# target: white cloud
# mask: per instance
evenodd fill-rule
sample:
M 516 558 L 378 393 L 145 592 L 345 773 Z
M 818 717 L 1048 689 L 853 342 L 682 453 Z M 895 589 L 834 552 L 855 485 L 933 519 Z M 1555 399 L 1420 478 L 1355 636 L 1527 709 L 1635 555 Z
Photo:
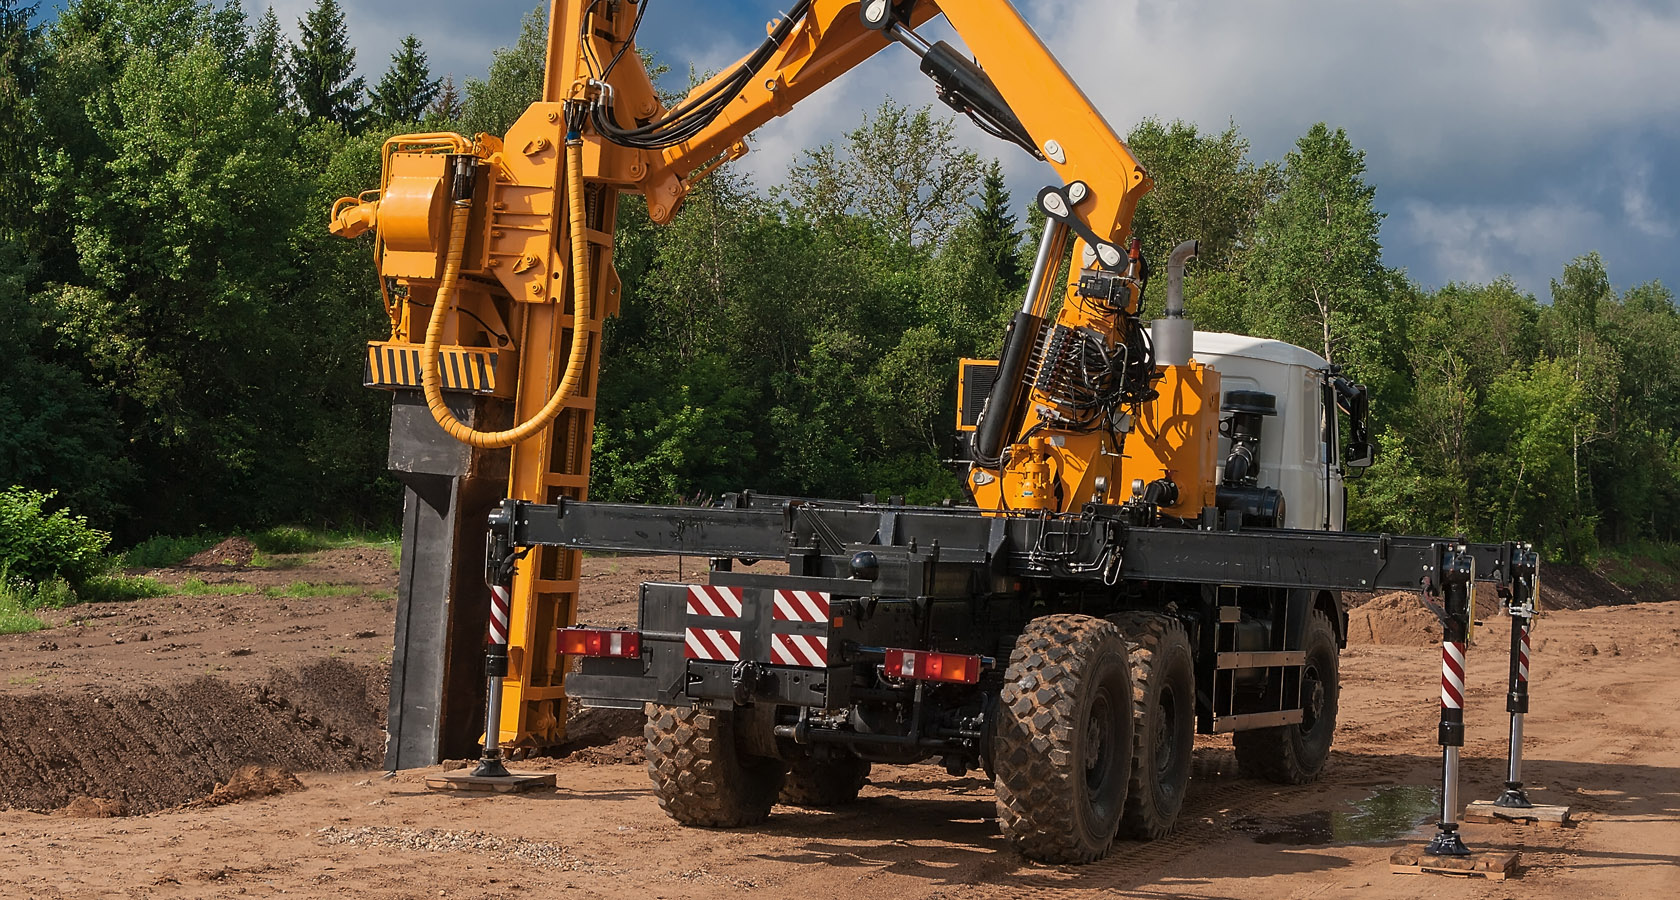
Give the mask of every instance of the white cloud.
M 1387 228 L 1400 228 L 1434 272 L 1449 273 L 1444 280 L 1485 283 L 1507 274 L 1526 288 L 1545 296 L 1543 289 L 1566 262 L 1592 248 L 1582 240 L 1582 234 L 1605 234 L 1610 230 L 1601 212 L 1569 200 L 1509 205 L 1435 203 L 1417 199 L 1403 201 Z

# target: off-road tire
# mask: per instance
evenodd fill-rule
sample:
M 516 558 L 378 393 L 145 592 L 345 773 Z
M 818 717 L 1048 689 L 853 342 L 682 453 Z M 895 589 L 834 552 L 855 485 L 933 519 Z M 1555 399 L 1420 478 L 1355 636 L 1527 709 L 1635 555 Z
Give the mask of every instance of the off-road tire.
M 1308 621 L 1303 643 L 1307 662 L 1303 670 L 1303 719 L 1300 724 L 1235 732 L 1233 744 L 1240 774 L 1277 783 L 1296 785 L 1310 783 L 1320 776 L 1328 760 L 1336 722 L 1339 690 L 1339 656 L 1335 631 L 1328 617 L 1321 611 L 1314 610 Z
M 1079 615 L 1051 615 L 1032 620 L 1014 644 L 1000 697 L 998 719 L 991 748 L 999 827 L 1010 845 L 1029 858 L 1052 863 L 1084 863 L 1106 855 L 1113 843 L 1125 802 L 1133 745 L 1132 688 L 1127 644 L 1119 628 L 1104 619 Z
M 782 786 L 783 764 L 778 760 L 746 756 L 737 749 L 732 712 L 709 709 L 681 708 L 648 704 L 645 728 L 647 767 L 660 806 L 672 818 L 685 825 L 726 828 L 756 824 L 766 820 Z
M 1133 763 L 1119 834 L 1135 839 L 1154 840 L 1168 835 L 1183 804 L 1191 769 L 1195 727 L 1195 690 L 1194 651 L 1182 623 L 1169 616 L 1146 612 L 1129 612 L 1108 617 L 1121 629 L 1129 643 L 1134 720 Z
M 867 782 L 871 767 L 869 762 L 853 756 L 817 760 L 809 757 L 796 760 L 790 764 L 781 790 L 779 803 L 807 807 L 831 807 L 855 802 L 863 785 Z

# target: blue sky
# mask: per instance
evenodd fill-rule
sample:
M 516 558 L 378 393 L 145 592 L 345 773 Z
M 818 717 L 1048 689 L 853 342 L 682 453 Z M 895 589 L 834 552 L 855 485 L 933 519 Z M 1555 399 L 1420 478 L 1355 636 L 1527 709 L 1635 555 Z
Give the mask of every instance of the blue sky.
M 1345 128 L 1363 150 L 1385 221 L 1385 259 L 1427 286 L 1511 275 L 1542 298 L 1567 261 L 1591 249 L 1602 253 L 1618 289 L 1655 278 L 1680 287 L 1680 0 L 1410 0 L 1374 4 L 1336 0 L 1016 0 L 1016 5 L 1120 134 L 1146 116 L 1190 121 L 1209 131 L 1235 121 L 1259 158 L 1278 159 L 1319 120 Z M 373 82 L 404 33 L 419 35 L 437 72 L 481 76 L 494 49 L 511 43 L 531 0 L 480 0 L 468 5 L 430 0 L 342 0 L 364 74 Z M 911 105 L 936 101 L 908 52 L 895 46 L 760 131 L 752 153 L 740 162 L 761 188 L 777 182 L 799 149 L 837 138 L 886 94 Z M 647 15 L 640 42 L 678 70 L 721 68 L 762 39 L 764 24 L 791 0 L 657 0 Z M 1022 202 L 1051 178 L 1049 168 L 959 122 L 963 138 L 985 154 L 1002 157 L 1015 195 Z M 275 9 L 289 30 L 312 0 L 277 0 Z M 262 0 L 245 0 L 247 8 L 260 15 Z

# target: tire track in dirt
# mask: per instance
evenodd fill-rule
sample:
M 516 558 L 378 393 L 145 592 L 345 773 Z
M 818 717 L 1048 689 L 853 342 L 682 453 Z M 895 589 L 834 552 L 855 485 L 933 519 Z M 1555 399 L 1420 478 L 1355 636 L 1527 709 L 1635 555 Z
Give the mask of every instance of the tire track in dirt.
M 1141 842 L 1119 840 L 1107 858 L 1080 866 L 1061 866 L 1026 869 L 1013 876 L 1006 874 L 996 882 L 968 885 L 963 892 L 964 897 L 1015 897 L 1054 894 L 1059 897 L 1104 894 L 1131 889 L 1156 879 L 1162 870 L 1185 856 L 1232 838 L 1236 834 L 1227 823 L 1233 810 L 1241 810 L 1244 816 L 1263 815 L 1298 800 L 1301 792 L 1312 788 L 1285 786 L 1235 776 L 1236 764 L 1231 750 L 1211 748 L 1197 751 L 1190 788 L 1172 833 L 1160 840 Z

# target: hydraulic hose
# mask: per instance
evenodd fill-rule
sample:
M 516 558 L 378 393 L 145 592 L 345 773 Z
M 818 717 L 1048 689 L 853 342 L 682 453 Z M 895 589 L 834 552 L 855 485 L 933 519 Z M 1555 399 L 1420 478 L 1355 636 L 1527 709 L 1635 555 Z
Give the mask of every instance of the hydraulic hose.
M 489 432 L 477 430 L 459 421 L 448 407 L 442 394 L 439 360 L 447 311 L 455 304 L 457 286 L 471 208 L 471 177 L 466 177 L 464 189 L 458 172 L 444 272 L 428 324 L 423 350 L 422 386 L 427 405 L 436 422 L 453 438 L 474 447 L 491 449 L 512 446 L 536 435 L 556 418 L 567 401 L 576 396 L 583 380 L 589 345 L 588 316 L 591 292 L 582 179 L 582 142 L 573 131 L 566 141 L 567 181 L 573 279 L 573 340 L 562 382 L 540 411 L 526 421 L 506 430 Z

